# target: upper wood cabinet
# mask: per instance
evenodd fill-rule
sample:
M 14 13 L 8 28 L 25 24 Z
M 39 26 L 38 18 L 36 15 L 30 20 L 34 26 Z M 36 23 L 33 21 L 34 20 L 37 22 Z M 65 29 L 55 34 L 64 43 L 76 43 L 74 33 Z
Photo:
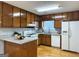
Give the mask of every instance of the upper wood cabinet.
M 0 27 L 2 27 L 2 2 L 0 2 Z
M 55 28 L 61 28 L 61 20 L 55 20 L 54 25 Z
M 30 14 L 31 13 L 27 12 L 27 24 L 30 24 L 31 23 L 31 19 Z
M 31 24 L 35 22 L 36 19 L 37 21 L 37 18 L 35 14 L 28 12 L 27 13 L 27 24 Z
M 21 12 L 20 14 L 20 9 L 16 7 L 13 7 L 13 27 L 17 28 L 20 27 L 20 18 Z
M 3 8 L 2 21 L 2 27 L 12 27 L 12 6 L 8 4 L 4 3 L 3 4 L 2 8 L 3 6 Z
M 34 22 L 40 18 L 37 16 L 37 15 L 30 12 L 26 11 L 22 9 L 11 5 L 4 2 L 0 2 L 0 27 L 9 28 L 9 27 L 12 28 L 25 28 L 27 25 L 28 24 L 36 23 Z
M 66 12 L 64 13 L 63 14 L 63 19 L 61 20 L 68 20 L 68 13 Z
M 21 10 L 21 27 L 25 28 L 27 26 L 27 22 L 26 11 L 25 10 Z
M 32 12 L 30 15 L 31 19 L 30 18 L 31 22 L 31 23 L 35 22 L 35 16 Z
M 39 20 L 37 15 L 35 15 L 35 21 L 38 21 Z
M 79 11 L 75 11 L 74 13 L 73 11 L 73 20 L 79 20 Z
M 68 20 L 73 20 L 73 12 L 68 12 L 67 16 L 68 14 Z
M 51 20 L 52 19 L 51 15 L 43 15 L 42 18 L 44 20 Z
M 54 27 L 57 28 L 61 28 L 61 20 L 63 20 L 63 14 L 61 13 L 57 14 L 55 14 L 54 18 L 55 16 L 54 23 Z
M 46 20 L 46 19 L 49 20 L 50 18 L 51 20 L 60 20 L 61 19 L 61 20 L 72 20 L 73 21 L 79 20 L 79 11 L 72 11 L 72 12 L 63 12 L 63 13 L 58 13 L 58 14 L 44 15 L 42 17 L 43 20 Z M 62 18 L 54 18 L 54 17 L 56 17 L 56 16 L 62 16 Z M 52 15 L 52 16 L 51 16 Z M 53 17 L 53 18 L 52 17 Z M 52 19 L 51 19 L 52 18 Z

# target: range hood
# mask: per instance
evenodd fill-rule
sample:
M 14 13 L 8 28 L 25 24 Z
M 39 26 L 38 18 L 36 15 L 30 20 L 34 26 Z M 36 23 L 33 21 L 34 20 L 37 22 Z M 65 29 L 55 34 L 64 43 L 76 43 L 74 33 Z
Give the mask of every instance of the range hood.
M 27 26 L 37 27 L 36 26 L 38 25 L 34 24 L 27 24 Z
M 36 24 L 27 24 L 27 27 L 25 28 L 35 28 L 36 26 Z

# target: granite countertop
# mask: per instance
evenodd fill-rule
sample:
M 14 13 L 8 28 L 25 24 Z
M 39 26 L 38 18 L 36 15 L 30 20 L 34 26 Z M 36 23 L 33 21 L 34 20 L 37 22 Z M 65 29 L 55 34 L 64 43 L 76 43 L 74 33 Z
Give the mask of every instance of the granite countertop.
M 22 40 L 18 40 L 14 38 L 16 37 L 10 36 L 0 36 L 0 40 L 6 41 L 19 44 L 23 44 L 31 41 L 39 39 L 38 38 L 38 36 L 28 37 L 26 37 Z

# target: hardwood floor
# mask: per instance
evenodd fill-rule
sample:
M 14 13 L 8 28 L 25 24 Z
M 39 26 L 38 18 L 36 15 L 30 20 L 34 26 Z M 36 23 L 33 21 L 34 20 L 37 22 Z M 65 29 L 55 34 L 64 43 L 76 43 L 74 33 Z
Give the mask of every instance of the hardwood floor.
M 38 46 L 38 52 L 37 50 L 38 57 L 79 57 L 79 54 L 77 53 L 65 51 L 63 51 L 58 48 L 51 47 L 40 45 L 42 46 Z

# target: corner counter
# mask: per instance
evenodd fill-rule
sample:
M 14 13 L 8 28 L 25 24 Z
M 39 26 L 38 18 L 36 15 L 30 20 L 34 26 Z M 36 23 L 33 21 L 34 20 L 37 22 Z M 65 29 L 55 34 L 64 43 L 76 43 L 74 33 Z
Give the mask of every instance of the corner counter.
M 4 36 L 0 36 L 0 40 L 3 40 L 4 42 L 4 54 L 9 57 L 36 57 L 37 55 L 37 39 L 39 38 L 35 37 L 26 37 L 26 38 L 22 40 L 17 40 L 12 38 L 14 37 L 10 37 L 6 36 L 8 37 Z

